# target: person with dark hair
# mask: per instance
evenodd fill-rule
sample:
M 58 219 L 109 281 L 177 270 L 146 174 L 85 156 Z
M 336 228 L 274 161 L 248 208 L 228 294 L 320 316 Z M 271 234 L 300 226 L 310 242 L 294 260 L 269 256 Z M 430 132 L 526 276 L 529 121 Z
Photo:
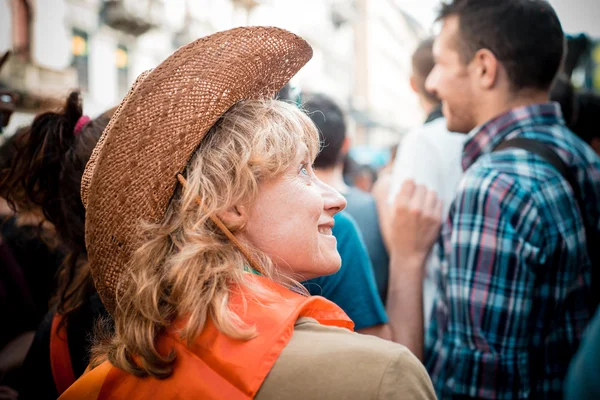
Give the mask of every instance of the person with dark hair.
M 600 232 L 600 158 L 566 127 L 558 105 L 549 101 L 549 91 L 563 59 L 564 35 L 558 17 L 548 2 L 541 0 L 455 0 L 442 5 L 439 19 L 444 23 L 433 47 L 436 63 L 426 82 L 426 89 L 440 97 L 448 130 L 468 134 L 461 161 L 465 171 L 442 233 L 441 266 L 436 281 L 436 294 L 431 322 L 426 335 L 425 362 L 439 398 L 487 398 L 492 399 L 561 398 L 567 367 L 594 312 L 596 302 L 591 285 L 594 254 L 587 240 Z M 405 315 L 408 321 L 420 319 L 422 310 L 414 305 L 419 299 L 419 292 L 414 289 L 414 299 L 404 295 Z M 423 272 L 405 269 L 405 293 Z M 422 345 L 422 339 L 415 335 L 415 347 Z
M 567 75 L 560 74 L 554 83 L 550 95 L 550 99 L 559 103 L 565 120 L 568 127 L 577 135 L 592 147 L 597 154 L 600 154 L 600 95 L 590 91 L 577 92 Z
M 358 189 L 366 193 L 371 193 L 374 185 L 378 178 L 378 174 L 376 170 L 370 165 L 366 164 L 362 164 L 355 173 L 353 179 L 353 187 Z
M 387 217 L 388 209 L 405 181 L 412 180 L 419 185 L 423 185 L 437 193 L 444 203 L 443 214 L 447 215 L 451 203 L 454 198 L 458 184 L 462 175 L 460 160 L 465 139 L 464 135 L 448 131 L 441 109 L 441 102 L 437 96 L 425 88 L 425 82 L 435 64 L 433 53 L 434 38 L 429 38 L 420 43 L 412 56 L 412 74 L 410 78 L 410 83 L 413 90 L 418 96 L 420 105 L 427 116 L 424 124 L 408 133 L 402 140 L 389 183 L 388 195 L 378 206 L 384 219 L 381 223 L 384 228 L 383 232 L 388 236 L 392 234 L 389 230 L 389 222 L 392 218 Z M 427 328 L 431 312 L 435 290 L 434 276 L 439 266 L 439 260 L 434 252 L 428 261 L 428 265 L 424 275 L 423 292 L 424 322 Z
M 34 338 L 35 330 L 48 310 L 48 304 L 54 290 L 54 277 L 64 257 L 64 250 L 54 238 L 55 234 L 53 227 L 45 221 L 39 208 L 22 206 L 17 214 L 12 210 L 4 197 L 7 193 L 0 193 L 0 317 L 2 321 L 8 321 L 0 332 L 0 399 L 8 393 L 18 394 L 14 389 L 17 385 L 20 369 Z M 18 154 L 18 144 L 27 134 L 26 129 L 20 129 L 14 134 L 5 138 L 0 148 L 0 183 L 11 170 L 10 167 Z M 20 190 L 13 194 L 21 200 L 25 198 L 24 191 Z
M 15 156 L 9 168 L 3 170 L 0 186 L 0 193 L 16 211 L 39 209 L 45 220 L 51 224 L 67 254 L 57 274 L 58 281 L 52 308 L 38 329 L 31 348 L 22 368 L 23 381 L 18 389 L 20 398 L 55 398 L 81 375 L 89 362 L 89 351 L 95 320 L 100 316 L 106 316 L 104 307 L 97 296 L 87 264 L 87 255 L 85 243 L 85 212 L 80 196 L 81 178 L 87 162 L 103 130 L 107 126 L 112 110 L 93 120 L 83 114 L 79 92 L 72 92 L 67 99 L 64 108 L 58 112 L 47 112 L 36 116 L 32 124 L 24 129 L 14 144 Z M 36 376 L 36 385 L 31 385 L 27 379 L 32 376 Z
M 388 281 L 389 258 L 380 231 L 375 201 L 371 195 L 357 188 L 346 186 L 343 177 L 343 160 L 347 156 L 349 141 L 346 135 L 346 125 L 343 111 L 331 98 L 322 94 L 307 95 L 303 108 L 317 127 L 322 147 L 314 162 L 314 169 L 317 176 L 338 191 L 346 198 L 347 204 L 345 211 L 355 221 L 361 233 L 368 252 L 367 260 L 357 256 L 357 242 L 338 239 L 338 249 L 343 258 L 342 268 L 355 272 L 346 274 L 348 282 L 360 280 L 363 285 L 373 282 L 365 289 L 360 290 L 361 296 L 366 296 L 367 301 L 363 298 L 358 298 L 356 292 L 345 290 L 339 285 L 338 301 L 342 303 L 359 304 L 351 307 L 378 318 L 369 317 L 370 324 L 362 326 L 370 333 L 385 338 L 392 339 L 392 334 L 389 328 L 383 305 L 386 301 Z M 343 211 L 339 218 L 344 218 Z M 373 292 L 374 296 L 368 294 Z

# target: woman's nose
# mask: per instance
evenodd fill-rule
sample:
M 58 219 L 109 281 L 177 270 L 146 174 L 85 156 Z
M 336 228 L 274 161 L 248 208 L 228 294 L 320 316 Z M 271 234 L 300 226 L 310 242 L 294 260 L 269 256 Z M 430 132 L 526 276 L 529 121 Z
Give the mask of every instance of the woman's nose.
M 334 215 L 341 211 L 345 208 L 347 203 L 345 198 L 337 191 L 330 186 L 322 182 L 320 182 L 323 197 L 324 201 L 324 210 L 330 212 Z

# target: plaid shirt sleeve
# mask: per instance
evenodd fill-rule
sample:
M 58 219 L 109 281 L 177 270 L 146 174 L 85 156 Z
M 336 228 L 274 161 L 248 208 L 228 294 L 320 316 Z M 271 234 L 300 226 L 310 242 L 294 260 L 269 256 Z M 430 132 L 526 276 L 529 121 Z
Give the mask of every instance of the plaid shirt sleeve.
M 462 183 L 452 211 L 452 227 L 443 238 L 448 259 L 440 272 L 446 275 L 442 289 L 446 326 L 437 335 L 444 338 L 433 349 L 428 365 L 439 395 L 444 398 L 462 395 L 472 397 L 506 399 L 527 397 L 530 390 L 528 358 L 529 326 L 534 290 L 534 266 L 543 264 L 544 227 L 536 204 L 529 191 L 522 188 L 509 176 L 491 168 L 479 168 Z

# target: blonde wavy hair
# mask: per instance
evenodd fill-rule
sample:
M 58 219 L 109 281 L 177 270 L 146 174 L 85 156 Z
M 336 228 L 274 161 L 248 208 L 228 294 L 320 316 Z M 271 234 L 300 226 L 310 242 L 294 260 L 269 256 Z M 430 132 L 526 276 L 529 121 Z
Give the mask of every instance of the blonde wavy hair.
M 231 206 L 239 204 L 251 205 L 256 197 L 261 182 L 270 180 L 285 171 L 296 157 L 299 143 L 307 144 L 312 161 L 319 151 L 319 135 L 310 118 L 293 105 L 275 100 L 246 100 L 235 105 L 219 119 L 207 134 L 186 168 L 187 189 L 179 188 L 171 201 L 163 221 L 158 224 L 144 226 L 145 241 L 134 254 L 129 269 L 131 279 L 122 296 L 117 299 L 117 306 L 114 316 L 114 333 L 94 348 L 94 365 L 107 358 L 115 366 L 137 376 L 149 375 L 161 378 L 171 375 L 175 354 L 160 354 L 156 346 L 157 337 L 177 319 L 187 320 L 181 332 L 182 338 L 189 344 L 200 334 L 208 318 L 212 319 L 218 330 L 233 338 L 246 340 L 256 336 L 253 327 L 244 325 L 239 317 L 228 306 L 230 287 L 240 285 L 252 285 L 245 270 L 248 263 L 242 254 L 226 237 L 210 219 Z M 249 248 L 268 278 L 293 285 L 298 283 L 277 273 L 269 257 L 256 249 Z M 227 226 L 234 233 L 243 226 Z M 202 208 L 196 203 L 197 195 L 201 199 Z

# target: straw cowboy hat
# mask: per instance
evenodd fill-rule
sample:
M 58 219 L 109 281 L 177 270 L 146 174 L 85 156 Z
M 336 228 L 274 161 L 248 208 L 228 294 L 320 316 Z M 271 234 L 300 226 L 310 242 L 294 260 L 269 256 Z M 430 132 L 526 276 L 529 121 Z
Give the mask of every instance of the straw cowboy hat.
M 282 29 L 269 27 L 244 27 L 226 31 L 202 38 L 179 49 L 153 70 L 142 73 L 121 103 L 99 141 L 88 163 L 82 180 L 81 195 L 86 211 L 86 243 L 91 271 L 98 293 L 109 312 L 114 312 L 117 288 L 134 252 L 140 245 L 139 228 L 142 221 L 156 223 L 162 220 L 178 183 L 177 174 L 182 173 L 204 136 L 218 119 L 234 104 L 245 99 L 272 98 L 312 56 L 312 49 L 303 39 Z

